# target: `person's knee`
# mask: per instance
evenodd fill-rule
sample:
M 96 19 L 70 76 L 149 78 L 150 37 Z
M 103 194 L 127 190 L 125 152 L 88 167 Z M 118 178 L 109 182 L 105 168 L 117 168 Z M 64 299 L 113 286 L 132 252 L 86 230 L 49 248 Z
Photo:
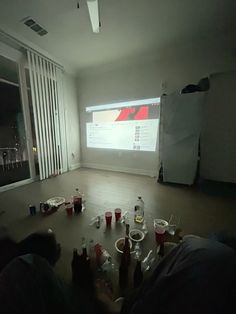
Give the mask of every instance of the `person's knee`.
M 56 240 L 55 234 L 46 232 L 44 233 L 34 233 L 30 235 L 18 244 L 19 252 L 20 255 L 32 253 L 30 254 L 36 254 L 44 258 L 53 266 L 54 266 L 60 257 L 61 249 L 60 245 Z
M 9 237 L 5 237 L 0 239 L 0 271 L 15 257 L 17 256 L 17 245 L 15 241 L 14 241 Z

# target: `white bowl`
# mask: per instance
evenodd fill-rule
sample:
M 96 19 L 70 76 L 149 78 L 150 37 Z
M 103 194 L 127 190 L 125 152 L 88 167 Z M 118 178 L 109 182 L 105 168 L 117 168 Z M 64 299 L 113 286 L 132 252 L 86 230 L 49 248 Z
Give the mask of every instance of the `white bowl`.
M 122 254 L 124 253 L 122 252 L 124 251 L 120 250 L 119 245 L 120 243 L 124 243 L 125 239 L 126 238 L 118 238 L 120 239 L 116 240 L 115 245 L 116 251 Z M 132 247 L 132 242 L 129 238 L 129 240 L 130 250 Z
M 140 230 L 136 229 L 132 229 L 131 231 L 130 229 L 129 235 L 130 239 L 135 242 L 141 242 L 144 238 L 145 237 L 144 233 Z M 135 239 L 135 235 L 138 235 L 139 237 L 139 239 Z

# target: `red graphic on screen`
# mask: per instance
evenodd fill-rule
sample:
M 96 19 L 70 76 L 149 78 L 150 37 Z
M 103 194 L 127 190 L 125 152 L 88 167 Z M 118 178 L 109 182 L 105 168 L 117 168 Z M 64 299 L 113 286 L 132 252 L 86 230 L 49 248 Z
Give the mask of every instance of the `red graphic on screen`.
M 149 115 L 149 110 L 148 106 L 142 106 L 138 111 L 135 116 L 134 119 L 135 120 L 143 120 L 148 119 Z
M 143 106 L 141 107 L 125 108 L 121 110 L 119 115 L 116 119 L 116 121 L 120 121 L 135 120 L 143 120 L 148 119 L 149 115 L 149 110 L 148 106 Z
M 135 114 L 135 109 L 133 108 L 125 108 L 121 110 L 119 115 L 116 119 L 116 121 L 123 121 L 130 120 L 131 114 L 133 117 L 134 112 Z

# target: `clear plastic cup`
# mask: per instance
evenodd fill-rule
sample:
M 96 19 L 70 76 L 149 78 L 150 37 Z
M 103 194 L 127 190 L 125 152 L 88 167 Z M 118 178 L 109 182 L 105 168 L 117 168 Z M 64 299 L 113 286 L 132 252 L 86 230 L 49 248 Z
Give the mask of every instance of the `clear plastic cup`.
M 168 226 L 168 222 L 162 219 L 154 219 L 154 225 L 155 237 L 157 244 L 161 245 L 162 244 L 164 243 L 165 235 L 166 230 Z

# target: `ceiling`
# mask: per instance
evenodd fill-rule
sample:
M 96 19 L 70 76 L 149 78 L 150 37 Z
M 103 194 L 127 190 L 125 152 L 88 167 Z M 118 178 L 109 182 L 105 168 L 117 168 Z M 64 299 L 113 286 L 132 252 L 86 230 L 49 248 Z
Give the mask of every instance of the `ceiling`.
M 73 67 L 74 71 L 86 68 L 119 61 L 126 58 L 134 58 L 152 53 L 157 53 L 170 47 L 213 37 L 220 38 L 226 34 L 236 30 L 236 0 L 230 0 L 104 0 L 100 0 L 100 11 L 102 27 L 99 34 L 92 33 L 88 12 L 85 0 L 80 0 L 80 9 L 77 9 L 76 0 L 0 0 L 0 19 L 1 27 L 5 26 L 43 49 L 66 65 Z M 27 16 L 31 16 L 49 32 L 46 36 L 40 37 L 20 21 Z

